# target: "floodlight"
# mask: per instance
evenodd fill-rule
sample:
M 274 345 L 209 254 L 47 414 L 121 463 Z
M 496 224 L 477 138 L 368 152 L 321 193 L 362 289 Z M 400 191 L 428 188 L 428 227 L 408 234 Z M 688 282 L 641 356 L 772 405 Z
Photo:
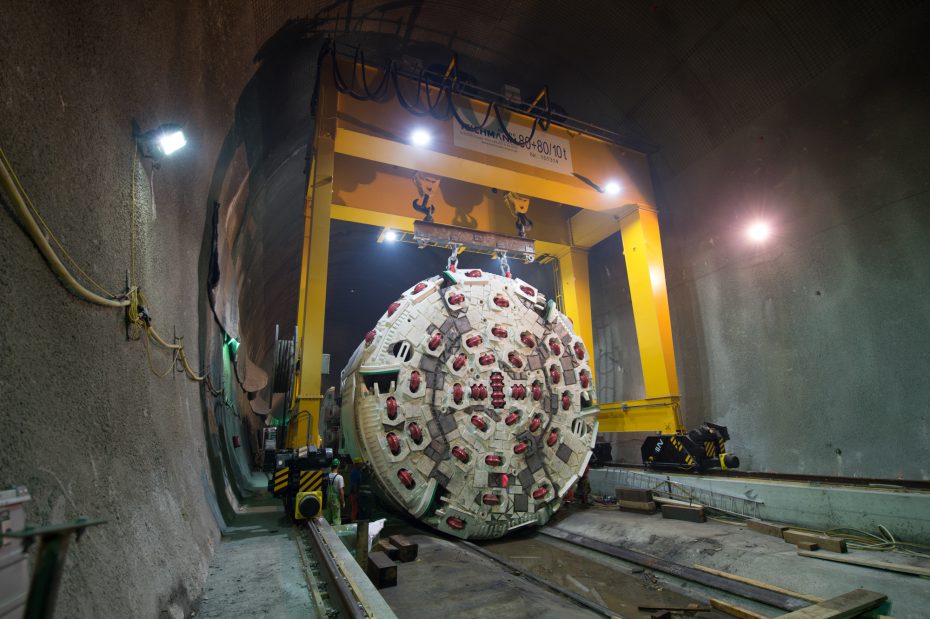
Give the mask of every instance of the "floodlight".
M 171 123 L 164 124 L 153 130 L 140 134 L 136 134 L 135 138 L 144 157 L 156 159 L 171 155 L 184 147 L 187 143 L 183 130 L 180 125 Z
M 768 222 L 757 220 L 750 224 L 746 229 L 746 234 L 749 239 L 750 240 L 756 243 L 761 243 L 766 241 L 770 237 L 772 232 L 771 227 Z
M 179 129 L 162 133 L 158 138 L 158 145 L 164 155 L 170 155 L 186 145 L 186 140 L 183 131 Z
M 430 143 L 432 138 L 430 133 L 424 129 L 416 129 L 411 133 L 410 138 L 411 143 L 416 146 L 426 146 Z

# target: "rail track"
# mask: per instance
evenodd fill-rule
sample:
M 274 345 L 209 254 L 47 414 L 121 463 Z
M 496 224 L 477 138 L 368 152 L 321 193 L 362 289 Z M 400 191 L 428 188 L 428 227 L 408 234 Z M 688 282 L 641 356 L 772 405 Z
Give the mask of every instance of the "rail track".
M 319 617 L 341 617 L 349 619 L 388 619 L 383 612 L 383 601 L 375 599 L 371 594 L 374 589 L 370 584 L 359 582 L 359 574 L 364 578 L 364 573 L 359 570 L 347 569 L 347 562 L 337 559 L 335 544 L 342 545 L 331 526 L 323 520 L 315 521 L 311 520 L 299 527 L 298 547 L 308 588 Z
M 463 596 L 478 570 L 491 580 L 484 587 L 496 590 L 482 597 L 482 612 L 513 617 L 513 598 L 561 599 L 562 610 L 579 617 L 640 617 L 646 608 L 693 608 L 697 611 L 711 612 L 710 597 L 733 596 L 772 608 L 790 612 L 808 606 L 810 601 L 717 576 L 688 566 L 548 526 L 532 534 L 479 543 L 452 539 L 420 527 L 404 534 L 419 539 L 423 564 L 399 564 L 398 586 L 376 592 L 364 576 L 367 592 L 359 586 L 359 570 L 347 574 L 346 565 L 335 557 L 331 545 L 343 543 L 324 522 L 301 527 L 307 550 L 301 550 L 311 594 L 321 617 L 382 618 L 388 617 L 441 616 L 445 619 L 492 615 L 471 615 L 473 610 L 454 601 Z M 460 560 L 453 554 L 457 552 L 472 555 L 472 569 L 450 579 L 444 569 Z M 383 613 L 390 606 L 397 615 Z M 407 604 L 397 604 L 397 600 L 407 598 Z M 424 547 L 437 552 L 422 553 Z M 409 601 L 417 598 L 420 607 Z

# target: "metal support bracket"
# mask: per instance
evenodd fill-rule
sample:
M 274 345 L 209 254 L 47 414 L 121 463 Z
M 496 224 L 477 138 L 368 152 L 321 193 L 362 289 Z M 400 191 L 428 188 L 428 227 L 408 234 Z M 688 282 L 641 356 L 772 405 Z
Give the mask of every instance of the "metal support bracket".
M 54 609 L 58 590 L 64 569 L 67 552 L 73 534 L 76 541 L 79 541 L 84 532 L 88 527 L 104 524 L 105 520 L 99 519 L 80 518 L 61 524 L 38 527 L 27 527 L 21 530 L 3 532 L 0 537 L 18 538 L 22 540 L 23 552 L 27 552 L 29 547 L 39 538 L 39 546 L 33 576 L 31 581 L 25 616 L 30 619 L 51 619 L 54 615 Z
M 470 251 L 495 254 L 502 252 L 517 257 L 526 263 L 532 263 L 535 259 L 535 244 L 533 240 L 447 225 L 421 221 L 415 221 L 414 226 L 414 241 L 421 246 L 437 246 L 451 249 L 458 245 Z

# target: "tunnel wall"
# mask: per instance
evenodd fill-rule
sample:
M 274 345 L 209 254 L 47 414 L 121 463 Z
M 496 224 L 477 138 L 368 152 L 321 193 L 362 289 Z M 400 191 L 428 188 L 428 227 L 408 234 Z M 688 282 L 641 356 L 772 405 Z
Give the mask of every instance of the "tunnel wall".
M 224 383 L 215 332 L 205 349 L 198 344 L 212 320 L 204 297 L 208 253 L 201 251 L 208 229 L 212 173 L 238 97 L 252 71 L 253 29 L 248 2 L 135 5 L 115 2 L 50 4 L 12 1 L 5 4 L 0 39 L 0 143 L 44 218 L 76 261 L 107 289 L 123 291 L 130 253 L 130 190 L 135 183 L 136 270 L 156 328 L 163 336 L 183 335 L 192 366 L 202 368 L 204 359 L 215 358 L 214 381 Z M 88 531 L 70 550 L 58 601 L 58 617 L 130 617 L 183 616 L 201 590 L 222 523 L 215 500 L 205 446 L 218 427 L 204 412 L 202 388 L 180 375 L 160 379 L 150 371 L 142 341 L 127 341 L 122 311 L 87 304 L 63 289 L 2 200 L 0 231 L 4 244 L 0 260 L 0 484 L 26 484 L 34 500 L 25 507 L 29 524 L 59 523 L 82 515 L 107 519 L 107 524 Z M 134 121 L 144 131 L 166 121 L 184 124 L 190 144 L 154 173 L 154 203 L 149 184 L 151 161 L 132 162 Z M 162 371 L 171 360 L 153 349 L 153 365 Z
M 930 347 L 926 329 L 930 308 L 930 210 L 928 204 L 930 93 L 925 73 L 930 50 L 926 36 L 927 10 L 885 31 L 815 80 L 784 98 L 680 174 L 658 177 L 657 186 L 676 353 L 687 424 L 692 427 L 707 419 L 730 427 L 731 445 L 747 469 L 790 473 L 930 480 Z M 609 291 L 593 299 L 599 356 L 611 349 L 618 362 L 597 363 L 602 402 L 642 397 L 639 360 L 628 352 L 636 342 L 617 235 L 592 251 L 593 287 Z M 764 246 L 753 246 L 745 240 L 744 227 L 756 216 L 770 220 L 776 233 Z M 619 444 L 626 460 L 639 461 L 638 450 Z

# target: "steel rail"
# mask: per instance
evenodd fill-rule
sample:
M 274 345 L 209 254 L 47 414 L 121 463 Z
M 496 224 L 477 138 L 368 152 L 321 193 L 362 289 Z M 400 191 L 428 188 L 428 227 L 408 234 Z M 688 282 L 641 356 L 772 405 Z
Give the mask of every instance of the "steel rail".
M 357 598 L 349 585 L 345 576 L 340 570 L 315 524 L 311 519 L 307 524 L 311 540 L 315 548 L 315 554 L 326 571 L 329 580 L 335 587 L 339 600 L 349 617 L 353 619 L 369 619 L 370 615 L 365 611 L 363 602 Z
M 606 617 L 623 619 L 621 615 L 604 606 L 590 601 L 581 596 L 514 564 L 501 557 L 470 542 L 462 540 L 461 545 L 478 554 L 502 565 L 509 570 L 534 583 L 538 586 L 549 589 L 557 594 L 567 598 L 580 605 L 585 607 Z
M 562 530 L 556 527 L 539 528 L 538 533 L 550 537 L 654 570 L 669 574 L 741 597 L 788 611 L 794 611 L 810 606 L 810 602 L 787 595 L 778 593 L 752 585 L 731 580 L 695 569 L 672 561 L 649 555 Z

